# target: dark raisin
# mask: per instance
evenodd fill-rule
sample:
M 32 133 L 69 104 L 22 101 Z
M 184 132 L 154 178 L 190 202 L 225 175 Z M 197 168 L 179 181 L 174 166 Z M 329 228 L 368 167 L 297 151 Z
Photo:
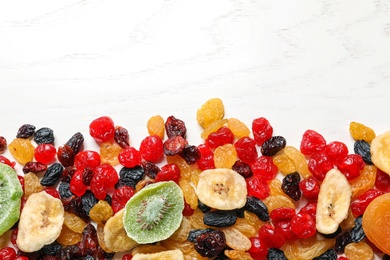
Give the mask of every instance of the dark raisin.
M 245 178 L 249 178 L 253 176 L 253 173 L 251 168 L 250 165 L 242 161 L 238 160 L 233 164 L 232 169 L 233 170 L 235 171 Z
M 152 179 L 155 179 L 156 176 L 159 171 L 161 171 L 161 169 L 155 164 L 151 162 L 147 161 L 142 161 L 142 163 L 141 164 L 144 170 L 145 175 Z
M 125 149 L 130 146 L 129 135 L 128 131 L 126 128 L 119 126 L 115 128 L 114 139 L 118 144 L 121 148 Z
M 21 138 L 26 139 L 34 135 L 36 127 L 30 124 L 23 124 L 18 130 L 16 136 L 16 138 Z
M 90 255 L 87 255 L 80 258 L 75 259 L 77 260 L 94 260 L 95 258 L 94 257 Z M 103 254 L 101 257 L 100 254 L 98 259 L 105 259 L 107 258 L 103 258 Z
M 34 135 L 34 141 L 38 144 L 45 143 L 50 144 L 54 144 L 54 139 L 55 141 L 53 130 L 47 127 L 44 127 L 37 130 Z
M 168 138 L 170 138 L 174 136 L 181 136 L 184 138 L 186 138 L 186 127 L 184 121 L 181 120 L 176 118 L 173 116 L 169 116 L 166 121 L 165 124 L 165 128 Z
M 335 260 L 339 257 L 338 256 L 335 250 L 331 248 L 329 249 L 319 256 L 318 256 L 312 259 L 315 260 Z
M 57 255 L 57 253 L 61 250 L 62 246 L 58 242 L 54 241 L 53 243 L 46 245 L 45 245 L 39 250 L 41 254 L 45 255 L 49 255 L 53 256 Z
M 59 147 L 57 152 L 57 156 L 58 160 L 64 167 L 68 167 L 73 165 L 74 163 L 75 154 L 72 148 L 68 146 L 64 145 Z
M 245 216 L 245 207 L 243 207 L 241 208 L 235 209 L 237 217 L 240 218 L 244 218 Z
M 88 214 L 89 214 L 89 212 L 92 208 L 98 201 L 98 200 L 90 190 L 87 190 L 81 198 L 83 210 Z
M 371 165 L 373 164 L 371 158 L 370 144 L 367 141 L 363 140 L 357 140 L 354 144 L 354 153 L 360 155 L 365 163 Z
M 191 165 L 194 164 L 200 159 L 201 155 L 201 154 L 197 146 L 191 145 L 189 145 L 185 147 L 179 155 L 185 160 L 187 164 Z
M 203 203 L 199 200 L 198 201 L 198 208 L 204 213 L 209 212 L 211 209 L 212 208 Z
M 126 183 L 131 182 L 129 183 L 133 183 L 136 185 L 139 181 L 143 179 L 145 174 L 144 169 L 141 167 L 143 166 L 136 166 L 131 168 L 123 167 L 119 172 L 119 179 Z
M 218 255 L 226 246 L 226 240 L 225 236 L 223 232 L 219 230 L 214 230 L 212 231 L 203 233 L 197 236 L 196 235 L 196 240 L 194 246 L 196 251 L 202 256 L 211 258 Z
M 70 182 L 70 181 L 76 170 L 76 168 L 72 166 L 68 166 L 70 167 L 65 167 L 62 174 L 61 179 L 61 181 L 66 182 Z
M 37 173 L 39 173 L 47 170 L 47 165 L 39 162 L 28 162 L 23 166 L 22 170 L 24 174 L 26 174 L 30 172 Z
M 54 163 L 48 167 L 43 177 L 40 182 L 42 186 L 53 186 L 60 180 L 63 170 L 63 166 L 59 163 Z
M 0 136 L 0 154 L 4 152 L 5 151 L 7 147 L 7 143 L 6 139 L 2 136 Z
M 300 199 L 301 195 L 301 191 L 299 187 L 300 177 L 299 173 L 297 172 L 293 172 L 295 173 L 288 174 L 283 178 L 281 187 L 284 193 L 290 197 L 294 200 L 297 201 Z
M 269 260 L 287 260 L 287 259 L 283 251 L 279 249 L 275 248 L 270 248 L 268 249 L 267 258 Z
M 246 203 L 244 208 L 249 212 L 253 213 L 259 217 L 259 219 L 265 222 L 269 220 L 270 219 L 268 209 L 267 207 L 261 200 L 256 197 L 252 196 L 248 196 L 247 199 Z
M 85 167 L 83 170 L 82 177 L 82 181 L 84 185 L 89 186 L 90 186 L 91 181 L 94 175 L 94 174 L 93 170 L 89 167 Z
M 119 179 L 117 183 L 115 184 L 114 188 L 117 189 L 123 186 L 128 186 L 134 189 L 136 189 L 136 183 L 134 181 L 130 180 L 126 181 Z
M 390 260 L 390 255 L 385 254 L 384 256 L 383 254 L 382 260 Z
M 273 136 L 262 144 L 261 149 L 261 151 L 262 155 L 269 156 L 273 156 L 281 150 L 286 146 L 286 140 L 284 137 L 280 136 Z
M 177 154 L 180 154 L 188 144 L 187 140 L 183 138 L 183 137 L 179 135 L 180 136 L 175 136 L 171 137 L 164 142 L 163 145 L 164 154 L 167 156 L 173 156 Z
M 206 228 L 208 229 L 198 229 L 190 230 L 190 231 L 188 235 L 187 240 L 191 242 L 196 242 L 196 237 L 201 234 L 213 231 L 215 230 L 211 228 Z
M 70 245 L 72 246 L 67 246 L 62 248 L 58 254 L 58 258 L 61 260 L 76 259 L 81 257 L 82 256 L 82 252 L 80 247 L 76 245 Z
M 235 224 L 237 219 L 236 211 L 234 210 L 217 210 L 213 211 L 210 211 L 205 213 L 203 219 L 204 224 L 209 225 L 207 226 L 222 227 L 227 227 L 231 226 Z
M 73 196 L 70 198 L 72 198 L 69 205 L 68 210 L 71 213 L 73 213 L 83 219 L 87 221 L 89 221 L 89 216 L 88 216 L 90 208 L 90 204 L 86 205 L 84 204 L 85 200 L 84 198 L 84 201 L 82 196 L 81 198 L 79 197 Z M 96 202 L 95 205 L 98 201 L 96 198 Z M 89 208 L 89 210 L 87 211 L 85 210 Z M 93 204 L 91 208 L 92 208 L 94 204 Z
M 70 190 L 70 184 L 67 182 L 60 182 L 59 186 L 58 187 L 59 192 L 60 196 L 60 198 L 69 198 L 73 195 L 74 195 Z
M 112 201 L 112 197 L 108 194 L 107 194 L 104 200 L 107 201 L 111 206 Z
M 365 234 L 362 225 L 362 215 L 354 219 L 355 226 L 351 229 L 350 233 L 352 242 L 353 242 L 357 243 L 361 241 L 365 238 Z
M 330 234 L 324 234 L 320 233 L 323 237 L 327 238 L 331 239 L 329 238 L 334 238 L 339 235 L 342 231 L 341 227 L 339 226 L 337 230 L 334 232 Z
M 83 136 L 80 132 L 76 132 L 65 144 L 67 146 L 71 148 L 74 152 L 74 154 L 77 154 L 81 149 L 84 141 L 84 137 Z
M 341 234 L 336 237 L 335 246 L 335 251 L 338 253 L 343 253 L 346 245 L 347 245 L 352 242 L 352 241 L 351 237 L 350 232 L 346 231 L 345 232 Z

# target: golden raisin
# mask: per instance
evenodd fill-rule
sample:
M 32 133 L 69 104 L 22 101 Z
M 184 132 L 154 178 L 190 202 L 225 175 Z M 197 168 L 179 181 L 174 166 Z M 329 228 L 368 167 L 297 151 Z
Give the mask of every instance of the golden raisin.
M 155 253 L 169 250 L 167 248 L 161 245 L 156 245 L 158 244 L 152 245 L 146 244 L 142 244 L 140 245 L 139 245 L 133 249 L 132 249 L 131 253 L 134 257 L 135 254 L 144 254 Z
M 185 200 L 190 206 L 192 209 L 196 209 L 198 206 L 198 198 L 195 192 L 195 190 L 188 180 L 184 179 L 180 179 L 179 184 L 180 187 L 183 193 Z
M 214 152 L 214 160 L 215 168 L 231 168 L 237 160 L 238 159 L 237 154 L 235 148 L 233 144 L 226 144 L 216 148 Z
M 256 214 L 245 211 L 244 214 L 244 219 L 248 221 L 255 229 L 258 233 L 258 231 L 265 223 L 258 218 Z
M 361 123 L 355 122 L 351 122 L 349 128 L 350 133 L 353 139 L 356 140 L 364 140 L 369 143 L 376 137 L 376 135 L 373 129 Z
M 297 171 L 306 179 L 312 175 L 308 168 L 307 160 L 306 159 L 304 155 L 296 148 L 292 146 L 286 146 L 283 150 L 286 155 L 293 161 Z
M 164 139 L 164 133 L 165 129 L 164 120 L 160 115 L 155 115 L 150 118 L 147 123 L 147 128 L 149 135 L 156 135 L 160 137 L 162 139 Z
M 190 222 L 191 225 L 193 229 L 205 229 L 209 227 L 210 226 L 205 225 L 203 221 L 204 213 L 198 208 L 196 209 L 195 209 L 193 214 L 192 215 L 187 217 Z
M 29 139 L 17 138 L 15 138 L 8 146 L 8 148 L 12 156 L 14 157 L 16 161 L 23 165 L 33 160 L 34 152 L 34 147 Z
M 81 233 L 78 233 L 71 230 L 65 225 L 63 225 L 62 228 L 61 232 L 59 236 L 56 241 L 60 244 L 64 246 L 73 245 L 81 241 L 82 235 Z
M 365 165 L 363 169 L 360 173 L 360 176 L 350 181 L 350 183 L 352 191 L 352 197 L 355 198 L 364 193 L 373 187 L 375 183 L 376 177 L 377 168 L 375 166 L 371 165 Z
M 280 152 L 273 157 L 273 163 L 277 166 L 279 171 L 284 175 L 286 175 L 292 173 L 296 171 L 296 168 L 293 160 L 290 159 L 284 152 Z
M 237 218 L 236 223 L 232 226 L 243 234 L 248 238 L 252 237 L 257 235 L 258 231 L 254 225 L 254 224 L 250 222 L 250 220 L 243 218 Z
M 179 167 L 181 176 L 181 178 L 188 179 L 190 178 L 190 176 L 192 169 L 181 156 L 177 155 L 173 155 L 175 156 L 167 156 L 167 163 L 171 164 L 175 164 Z
M 229 119 L 220 119 L 222 120 L 217 120 L 212 123 L 206 127 L 202 133 L 201 132 L 201 137 L 202 139 L 206 139 L 209 135 L 210 134 L 217 131 L 220 128 L 226 124 L 227 124 L 228 120 Z
M 27 199 L 31 194 L 40 192 L 44 190 L 44 188 L 40 183 L 39 179 L 36 174 L 35 174 L 31 172 L 24 175 L 24 195 Z
M 284 207 L 286 207 L 293 208 L 295 211 L 296 206 L 295 205 L 291 200 L 284 196 L 277 195 L 275 196 L 270 196 L 265 199 L 263 201 L 267 207 L 269 212 L 273 212 L 271 211 L 277 208 Z
M 191 224 L 189 220 L 185 217 L 183 217 L 182 220 L 180 227 L 169 237 L 169 239 L 174 241 L 181 242 L 187 241 L 188 236 L 191 229 Z
M 361 242 L 355 243 L 350 243 L 345 247 L 344 252 L 346 256 L 349 260 L 370 260 L 374 258 L 374 254 L 372 248 L 366 243 L 362 241 Z
M 112 215 L 113 217 L 113 212 L 112 208 L 108 202 L 104 200 L 99 200 L 92 208 L 89 213 L 90 218 L 95 222 L 98 224 L 102 224 L 106 222 Z
M 277 179 L 274 179 L 269 182 L 270 194 L 272 196 L 283 196 L 289 199 L 289 200 L 293 201 L 293 199 L 286 194 L 281 188 L 282 184 L 281 180 Z
M 355 225 L 355 219 L 351 209 L 349 208 L 347 217 L 340 223 L 340 228 L 341 226 L 342 230 L 348 230 L 352 229 Z
M 253 259 L 249 253 L 243 251 L 237 250 L 231 250 L 229 249 L 224 251 L 225 256 L 232 260 L 253 260 Z
M 101 163 L 108 163 L 113 166 L 118 165 L 119 163 L 118 157 L 119 153 L 123 150 L 116 142 L 112 142 L 108 141 L 109 142 L 105 142 L 100 145 L 100 153 Z
M 78 233 L 82 233 L 87 224 L 84 220 L 74 214 L 73 214 L 66 211 L 64 213 L 64 225 L 68 228 L 74 232 Z
M 224 232 L 226 241 L 226 245 L 232 249 L 236 250 L 245 251 L 249 250 L 251 247 L 251 241 L 242 233 L 238 230 L 232 227 L 226 227 L 228 228 L 223 228 L 222 231 Z
M 327 239 L 317 240 L 317 236 L 313 236 L 313 238 L 300 239 L 293 241 L 289 241 L 284 244 L 281 249 L 284 251 L 286 258 L 290 260 L 301 260 L 312 259 L 324 253 L 329 248 L 333 247 L 334 243 L 334 239 Z
M 228 128 L 232 131 L 234 135 L 237 139 L 247 136 L 249 136 L 250 132 L 249 128 L 241 121 L 235 118 L 229 118 L 227 124 L 228 124 Z
M 169 238 L 168 239 L 161 241 L 160 240 L 160 245 L 165 247 L 169 250 L 173 250 L 178 249 L 183 252 L 184 256 L 185 255 L 192 250 L 191 249 L 194 247 L 194 244 L 191 242 L 187 240 L 181 242 L 173 240 Z
M 223 119 L 224 115 L 224 106 L 222 100 L 218 98 L 212 98 L 207 101 L 197 110 L 196 117 L 198 123 L 204 128 L 205 128 L 217 120 L 219 120 Z

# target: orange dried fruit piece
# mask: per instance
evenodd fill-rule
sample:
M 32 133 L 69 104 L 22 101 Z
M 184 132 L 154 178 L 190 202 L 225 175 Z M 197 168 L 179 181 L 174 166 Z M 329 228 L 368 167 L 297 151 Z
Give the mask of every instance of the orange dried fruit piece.
M 191 229 L 191 224 L 189 220 L 185 217 L 183 217 L 182 222 L 180 226 L 169 238 L 169 240 L 180 242 L 188 241 L 187 240 L 188 236 Z
M 237 154 L 237 153 L 233 144 L 226 144 L 216 148 L 214 152 L 214 160 L 215 168 L 227 168 L 231 169 L 234 164 L 237 160 L 238 159 Z
M 87 224 L 84 220 L 72 213 L 65 211 L 64 214 L 64 225 L 68 228 L 74 232 L 79 233 L 81 234 L 86 226 L 87 226 Z
M 346 257 L 350 260 L 369 260 L 374 258 L 374 253 L 372 248 L 366 243 L 362 241 L 361 242 L 355 243 L 350 243 L 345 247 L 344 252 Z
M 75 232 L 70 229 L 65 225 L 63 225 L 62 228 L 61 232 L 59 236 L 56 240 L 58 243 L 64 246 L 67 246 L 76 244 L 81 241 L 82 237 L 82 234 L 80 233 Z
M 100 145 L 100 153 L 101 163 L 108 163 L 113 166 L 115 166 L 119 164 L 118 156 L 121 151 L 123 150 L 116 142 L 112 142 L 108 141 L 109 142 L 105 142 Z
M 92 208 L 89 213 L 90 218 L 95 222 L 98 224 L 102 224 L 106 222 L 112 215 L 113 217 L 113 212 L 112 208 L 108 202 L 104 200 L 99 200 Z
M 222 100 L 218 98 L 212 98 L 207 101 L 197 110 L 196 117 L 198 123 L 204 128 L 205 128 L 215 121 L 223 119 L 224 115 L 224 106 Z
M 12 156 L 14 157 L 16 161 L 23 165 L 33 160 L 34 152 L 34 147 L 29 139 L 17 138 L 15 138 L 8 146 L 8 148 Z
M 376 135 L 373 129 L 361 123 L 355 122 L 354 121 L 350 123 L 349 130 L 351 135 L 354 140 L 364 140 L 368 142 L 369 144 L 376 136 Z
M 234 118 L 229 118 L 227 124 L 229 129 L 233 132 L 234 136 L 238 139 L 247 136 L 249 136 L 250 132 L 250 130 L 243 122 L 238 119 Z
M 160 137 L 162 139 L 164 139 L 164 133 L 165 129 L 164 120 L 160 115 L 154 115 L 156 116 L 152 116 L 147 122 L 147 128 L 149 135 L 156 135 Z
M 97 224 L 97 229 L 96 227 L 97 232 L 97 236 L 99 245 L 105 252 L 109 253 L 113 253 L 113 251 L 111 249 L 107 247 L 105 242 L 104 239 L 104 225 L 102 224 Z
M 206 127 L 202 133 L 201 132 L 201 137 L 202 139 L 206 139 L 209 135 L 210 134 L 217 131 L 217 130 L 223 126 L 228 123 L 228 119 L 220 119 L 215 121 Z
M 363 215 L 362 224 L 363 229 L 367 237 L 372 243 L 386 254 L 390 254 L 390 227 L 389 223 L 390 215 L 390 193 L 386 193 L 379 196 L 372 201 L 368 206 L 365 211 Z

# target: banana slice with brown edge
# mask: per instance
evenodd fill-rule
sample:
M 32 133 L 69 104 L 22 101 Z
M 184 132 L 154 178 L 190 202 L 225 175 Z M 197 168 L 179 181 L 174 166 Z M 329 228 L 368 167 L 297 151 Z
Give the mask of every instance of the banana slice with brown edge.
M 338 228 L 340 223 L 348 216 L 348 212 L 350 204 L 352 194 L 351 187 L 346 178 L 338 169 L 332 169 L 328 171 L 321 185 L 320 190 L 318 197 L 316 217 L 316 227 L 319 232 L 323 234 L 330 234 L 335 232 Z
M 28 198 L 22 210 L 18 226 L 18 234 L 16 242 L 19 249 L 24 252 L 32 252 L 37 251 L 45 245 L 49 244 L 55 241 L 60 234 L 64 220 L 64 209 L 61 200 L 57 199 L 43 191 L 32 194 Z
M 384 172 L 390 175 L 390 131 L 389 131 L 377 136 L 372 140 L 371 145 L 370 152 L 371 150 L 371 159 L 374 165 Z
M 246 202 L 247 190 L 245 179 L 239 173 L 227 168 L 219 168 L 215 169 L 204 170 L 200 175 L 196 190 L 197 197 L 201 202 L 212 208 L 223 210 L 230 210 L 244 207 Z
M 114 252 L 123 252 L 131 249 L 137 246 L 138 244 L 128 236 L 124 228 L 123 221 L 124 209 L 122 209 L 113 216 L 109 218 L 104 226 L 103 234 L 103 238 L 106 247 L 110 250 Z
M 133 260 L 184 260 L 184 256 L 182 252 L 178 249 L 174 249 L 176 250 L 169 250 L 156 253 L 145 254 L 139 253 L 135 254 L 132 259 Z

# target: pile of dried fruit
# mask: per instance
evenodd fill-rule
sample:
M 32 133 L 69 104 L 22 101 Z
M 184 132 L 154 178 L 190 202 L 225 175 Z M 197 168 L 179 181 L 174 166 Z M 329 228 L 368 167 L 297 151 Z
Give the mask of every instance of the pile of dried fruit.
M 99 151 L 83 149 L 84 137 L 79 131 L 60 147 L 54 147 L 55 132 L 47 127 L 36 129 L 33 125 L 25 124 L 20 127 L 15 138 L 8 145 L 5 137 L 0 137 L 0 153 L 8 149 L 14 160 L 24 167 L 16 174 L 14 168 L 16 163 L 0 155 L 0 259 L 111 259 L 115 256 L 124 259 L 348 259 L 374 259 L 374 254 L 390 260 L 390 229 L 390 132 L 377 136 L 372 129 L 360 123 L 352 122 L 349 129 L 355 142 L 353 154 L 341 141 L 327 142 L 321 134 L 313 130 L 304 131 L 299 149 L 289 145 L 283 136 L 273 136 L 273 127 L 265 117 L 254 118 L 250 128 L 236 118 L 225 118 L 224 105 L 220 99 L 214 98 L 204 103 L 196 113 L 197 121 L 203 129 L 201 136 L 204 142 L 198 145 L 189 144 L 186 138 L 187 131 L 185 122 L 173 116 L 164 119 L 159 115 L 151 117 L 147 122 L 148 134 L 136 148 L 131 144 L 128 131 L 122 126 L 116 126 L 110 117 L 104 116 L 93 120 L 89 125 L 89 133 L 99 146 Z

